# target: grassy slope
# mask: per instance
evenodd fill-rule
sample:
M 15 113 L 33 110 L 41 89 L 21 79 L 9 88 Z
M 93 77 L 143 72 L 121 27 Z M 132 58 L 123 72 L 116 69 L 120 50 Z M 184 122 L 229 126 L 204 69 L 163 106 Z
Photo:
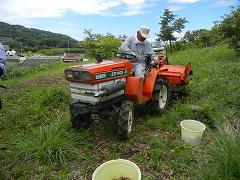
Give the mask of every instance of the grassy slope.
M 6 176 L 25 179 L 30 178 L 89 178 L 96 167 L 106 160 L 118 158 L 126 158 L 132 160 L 140 166 L 143 175 L 143 179 L 178 178 L 195 177 L 193 171 L 197 163 L 197 159 L 205 154 L 205 145 L 211 143 L 210 137 L 206 134 L 203 144 L 197 147 L 191 147 L 184 144 L 180 139 L 180 121 L 184 119 L 196 119 L 203 122 L 208 126 L 208 130 L 216 131 L 215 126 L 231 119 L 239 120 L 240 98 L 239 80 L 240 68 L 240 58 L 235 57 L 234 52 L 222 47 L 180 52 L 169 57 L 172 64 L 184 65 L 190 61 L 194 74 L 188 88 L 190 96 L 174 100 L 166 113 L 160 116 L 156 116 L 145 114 L 139 115 L 135 122 L 135 128 L 129 142 L 119 142 L 114 135 L 110 125 L 104 126 L 96 122 L 91 129 L 77 133 L 72 130 L 69 120 L 68 104 L 70 100 L 67 83 L 62 79 L 63 65 L 52 66 L 51 70 L 47 69 L 30 73 L 21 79 L 8 80 L 4 83 L 9 87 L 8 91 L 1 93 L 4 103 L 4 107 L 0 114 L 0 152 L 1 168 L 0 177 Z

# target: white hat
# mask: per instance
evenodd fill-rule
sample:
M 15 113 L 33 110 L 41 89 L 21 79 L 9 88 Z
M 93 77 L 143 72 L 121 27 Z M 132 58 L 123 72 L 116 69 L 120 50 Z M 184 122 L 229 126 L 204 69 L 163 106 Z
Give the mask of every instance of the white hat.
M 146 38 L 150 37 L 149 36 L 150 29 L 148 27 L 144 26 L 140 26 L 139 29 L 140 34 L 141 32 L 142 37 Z

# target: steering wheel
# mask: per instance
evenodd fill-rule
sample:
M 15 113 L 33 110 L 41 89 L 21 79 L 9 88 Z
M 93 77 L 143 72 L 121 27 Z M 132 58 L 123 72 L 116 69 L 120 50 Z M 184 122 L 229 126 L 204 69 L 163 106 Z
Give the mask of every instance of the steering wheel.
M 116 55 L 115 56 L 118 58 L 123 59 L 127 59 L 131 62 L 133 62 L 131 63 L 135 62 L 135 56 L 131 54 L 119 52 L 118 52 L 114 54 Z

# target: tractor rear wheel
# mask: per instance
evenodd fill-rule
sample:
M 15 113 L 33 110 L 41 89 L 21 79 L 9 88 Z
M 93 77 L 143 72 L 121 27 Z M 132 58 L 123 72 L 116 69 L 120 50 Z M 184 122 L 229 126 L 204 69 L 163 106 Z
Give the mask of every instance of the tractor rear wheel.
M 167 80 L 166 80 L 162 78 L 157 78 L 155 84 L 153 91 L 153 101 L 152 99 L 153 105 L 153 110 L 156 112 L 164 112 L 168 105 L 169 101 L 169 96 L 170 98 L 169 92 L 169 88 Z
M 87 114 L 75 115 L 75 116 L 73 115 L 71 116 L 72 128 L 76 130 L 80 130 L 81 128 L 86 129 L 90 127 L 92 122 L 91 114 L 89 113 Z
M 119 109 L 118 127 L 117 129 L 118 131 L 118 137 L 120 140 L 124 140 L 128 139 L 130 132 L 131 134 L 132 128 L 134 117 L 134 109 L 133 102 L 126 100 L 124 100 L 120 108 Z

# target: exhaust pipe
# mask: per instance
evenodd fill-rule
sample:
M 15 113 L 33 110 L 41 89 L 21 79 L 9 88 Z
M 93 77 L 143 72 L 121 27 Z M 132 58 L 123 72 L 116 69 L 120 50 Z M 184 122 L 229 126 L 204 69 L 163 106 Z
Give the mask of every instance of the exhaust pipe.
M 96 93 L 94 96 L 95 97 L 99 97 L 108 96 L 113 94 L 124 89 L 125 89 L 126 85 L 126 82 L 122 81 L 119 81 L 109 86 L 106 86 L 102 87 L 101 91 Z

